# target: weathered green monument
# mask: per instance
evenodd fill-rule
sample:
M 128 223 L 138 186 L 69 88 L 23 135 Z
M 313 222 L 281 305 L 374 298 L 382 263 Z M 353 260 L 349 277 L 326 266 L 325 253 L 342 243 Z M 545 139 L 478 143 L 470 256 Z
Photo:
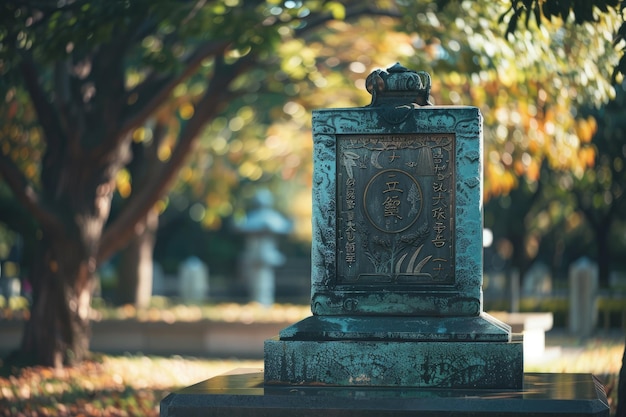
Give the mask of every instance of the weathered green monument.
M 314 164 L 311 316 L 282 330 L 276 338 L 265 341 L 264 371 L 245 371 L 217 377 L 169 395 L 161 403 L 161 416 L 442 416 L 515 415 L 552 416 L 609 416 L 607 400 L 601 385 L 589 374 L 523 374 L 522 336 L 512 334 L 509 326 L 482 312 L 482 118 L 476 106 L 433 106 L 428 102 L 431 82 L 428 73 L 411 71 L 397 64 L 386 70 L 378 70 L 369 75 L 366 86 L 373 99 L 368 107 L 318 110 L 313 113 Z
M 482 118 L 477 107 L 429 106 L 430 76 L 424 72 L 416 73 L 397 64 L 386 71 L 376 71 L 367 78 L 367 87 L 373 98 L 371 105 L 362 108 L 317 110 L 313 115 L 314 162 L 312 269 L 312 316 L 283 330 L 277 340 L 267 340 L 265 346 L 265 383 L 478 388 L 521 388 L 523 376 L 522 342 L 512 336 L 510 327 L 482 312 Z

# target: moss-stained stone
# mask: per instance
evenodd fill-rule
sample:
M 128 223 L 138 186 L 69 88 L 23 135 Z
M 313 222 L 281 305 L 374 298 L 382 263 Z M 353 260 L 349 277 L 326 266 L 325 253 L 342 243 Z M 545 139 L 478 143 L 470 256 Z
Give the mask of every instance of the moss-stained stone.
M 282 330 L 279 334 L 280 340 L 313 340 L 317 341 L 332 340 L 359 340 L 430 341 L 449 341 L 466 342 L 470 341 L 485 342 L 511 342 L 511 330 L 510 326 L 484 313 L 477 317 L 401 317 L 379 316 L 311 316 Z
M 504 388 L 521 388 L 523 372 L 522 343 L 513 336 L 509 327 L 482 312 L 483 231 L 482 206 L 482 117 L 477 107 L 468 106 L 433 106 L 428 103 L 430 76 L 424 72 L 416 73 L 397 65 L 385 71 L 376 71 L 368 77 L 367 86 L 373 97 L 372 105 L 361 108 L 325 109 L 313 111 L 313 138 L 314 146 L 311 317 L 280 331 L 279 338 L 265 341 L 265 382 L 309 385 Z
M 410 317 L 322 316 L 312 316 L 282 330 L 278 338 L 265 341 L 265 383 L 386 386 L 495 388 L 512 389 L 521 389 L 523 366 L 523 352 L 521 337 L 511 339 L 510 327 L 484 313 L 478 317 Z
M 321 315 L 403 315 L 474 316 L 480 314 L 482 274 L 482 118 L 477 107 L 400 106 L 394 110 L 387 108 L 386 113 L 400 112 L 403 116 L 401 123 L 390 123 L 379 115 L 381 110 L 375 107 L 316 110 L 313 115 L 314 157 L 312 269 L 312 312 Z M 383 206 L 385 201 L 395 202 L 396 213 Z M 388 200 L 392 188 L 401 191 Z M 408 195 L 414 190 L 413 199 Z
M 420 342 L 372 340 L 295 341 L 271 339 L 265 342 L 265 353 L 272 359 L 265 361 L 265 383 L 294 384 L 383 386 L 437 388 L 481 388 L 520 389 L 522 385 L 523 371 L 521 342 L 452 342 L 438 341 Z

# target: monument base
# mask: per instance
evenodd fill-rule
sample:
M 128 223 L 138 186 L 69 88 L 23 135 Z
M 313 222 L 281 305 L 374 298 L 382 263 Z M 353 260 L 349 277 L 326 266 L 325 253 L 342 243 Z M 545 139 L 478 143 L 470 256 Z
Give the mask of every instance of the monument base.
M 429 417 L 453 415 L 458 417 L 495 416 L 566 416 L 575 417 L 590 416 L 609 417 L 609 407 L 607 398 L 601 383 L 590 374 L 524 374 L 522 390 L 509 390 L 429 389 L 401 387 L 390 388 L 374 387 L 332 387 L 280 385 L 264 385 L 263 370 L 240 370 L 210 379 L 168 395 L 160 403 L 160 417 L 205 417 L 245 417 L 250 416 L 301 417 L 326 416 L 357 417 L 412 416 Z
M 312 316 L 282 330 L 277 338 L 265 340 L 265 384 L 273 384 L 445 388 L 521 389 L 523 376 L 523 346 L 521 337 L 512 337 L 509 326 L 484 313 L 473 317 L 418 317 Z

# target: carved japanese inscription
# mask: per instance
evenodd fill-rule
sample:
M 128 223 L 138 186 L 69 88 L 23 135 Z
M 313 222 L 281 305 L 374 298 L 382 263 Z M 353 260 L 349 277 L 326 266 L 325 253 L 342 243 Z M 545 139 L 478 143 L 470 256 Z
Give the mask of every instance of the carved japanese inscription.
M 454 284 L 455 268 L 454 243 L 455 138 L 455 134 L 437 134 L 337 135 L 337 272 L 337 285 L 401 285 Z

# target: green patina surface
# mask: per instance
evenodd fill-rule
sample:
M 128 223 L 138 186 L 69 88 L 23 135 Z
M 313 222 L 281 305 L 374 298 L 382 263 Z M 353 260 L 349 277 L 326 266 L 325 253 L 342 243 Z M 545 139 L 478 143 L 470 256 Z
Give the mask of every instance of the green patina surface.
M 312 316 L 281 331 L 279 337 L 265 342 L 265 382 L 269 384 L 471 388 L 520 389 L 523 377 L 523 352 L 521 338 L 512 336 L 510 327 L 482 312 L 482 230 L 482 117 L 476 106 L 426 106 L 431 77 L 395 66 L 386 71 L 376 71 L 368 77 L 368 89 L 373 95 L 372 105 L 361 108 L 316 110 L 313 114 L 314 166 L 313 185 L 313 220 L 311 298 Z
M 265 376 L 268 383 L 385 386 L 494 388 L 521 389 L 523 366 L 523 351 L 521 337 L 511 338 L 510 327 L 484 313 L 477 317 L 456 317 L 452 318 L 432 317 L 346 316 L 312 316 L 282 330 L 278 338 L 265 341 Z
M 342 315 L 351 314 L 476 316 L 481 310 L 482 262 L 482 117 L 476 107 L 433 107 L 397 108 L 402 115 L 397 123 L 389 122 L 377 107 L 317 110 L 313 116 L 314 161 L 312 268 L 312 312 L 321 315 Z M 415 223 L 401 232 L 379 233 L 366 214 L 368 198 L 357 186 L 354 201 L 338 201 L 337 190 L 359 180 L 355 173 L 368 170 L 373 177 L 395 170 L 377 168 L 382 160 L 396 157 L 395 161 L 405 161 L 399 170 L 420 184 L 424 200 Z M 451 214 L 441 213 L 444 223 L 437 229 L 435 207 L 425 198 L 434 185 L 433 177 L 419 177 L 417 167 L 411 168 L 418 160 L 416 146 L 430 146 L 433 153 L 438 152 L 438 140 L 442 135 L 453 142 L 447 145 L 454 152 L 445 160 L 449 164 L 446 180 L 455 180 L 442 187 L 448 191 L 446 203 L 455 209 Z M 427 233 L 423 241 L 416 240 L 415 246 L 424 253 L 414 261 L 423 260 L 423 270 L 408 279 L 393 268 L 405 268 L 414 253 L 406 249 L 403 263 L 401 249 L 393 250 L 423 231 Z M 362 261 L 352 262 L 346 247 L 348 237 L 344 231 L 352 227 L 346 217 L 353 216 L 355 234 L 362 237 L 354 253 L 367 252 Z M 448 275 L 438 278 L 431 272 L 439 266 L 436 259 L 445 259 L 439 264 L 451 264 L 455 267 Z M 446 257 L 437 251 L 425 256 L 428 248 L 440 243 L 448 245 Z M 344 153 L 349 156 L 337 154 L 338 146 L 345 141 L 352 143 Z M 357 268 L 356 278 L 348 279 L 341 274 Z M 378 280 L 367 280 L 376 270 L 383 270 Z M 436 241 L 438 234 L 434 230 L 443 230 L 447 239 Z M 387 269 L 382 263 L 388 259 L 394 260 Z M 354 190 L 344 190 L 348 199 Z M 364 147 L 373 151 L 356 153 Z M 383 243 L 374 244 L 375 238 Z
M 476 317 L 455 317 L 451 318 L 433 317 L 343 316 L 311 316 L 282 330 L 279 335 L 280 340 L 380 340 L 415 341 L 451 341 L 466 342 L 470 341 L 495 342 L 511 342 L 511 327 L 486 314 Z
M 265 383 L 383 386 L 394 386 L 436 388 L 480 388 L 521 389 L 523 375 L 523 363 L 521 342 L 454 342 L 436 341 L 428 342 L 343 340 L 325 341 L 301 341 L 272 339 L 265 342 L 265 352 L 272 360 L 265 362 Z

